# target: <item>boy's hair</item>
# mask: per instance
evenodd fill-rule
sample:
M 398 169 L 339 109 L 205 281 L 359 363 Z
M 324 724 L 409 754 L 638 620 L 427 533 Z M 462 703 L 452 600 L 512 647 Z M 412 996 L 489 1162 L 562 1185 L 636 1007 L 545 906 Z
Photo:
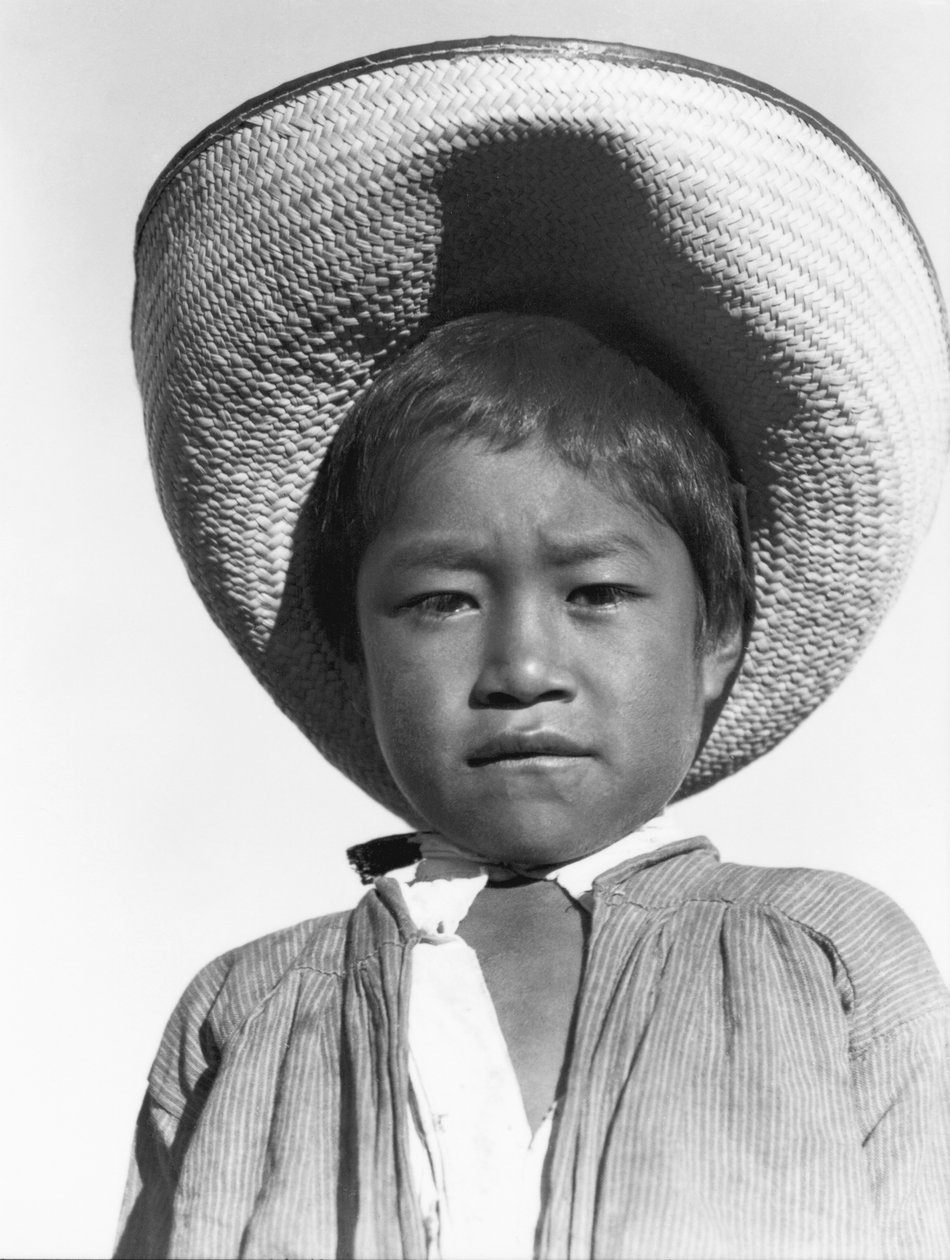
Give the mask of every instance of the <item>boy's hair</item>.
M 366 549 L 384 527 L 409 476 L 431 452 L 451 442 L 474 440 L 495 451 L 508 451 L 534 439 L 624 503 L 648 510 L 678 533 L 692 560 L 700 596 L 699 649 L 740 624 L 748 631 L 754 599 L 740 488 L 731 476 L 727 457 L 691 402 L 643 365 L 568 321 L 551 317 L 496 312 L 465 317 L 438 327 L 384 370 L 354 405 L 322 465 L 313 496 L 317 522 L 313 588 L 316 611 L 333 649 L 350 662 L 361 658 L 355 598 L 359 568 Z

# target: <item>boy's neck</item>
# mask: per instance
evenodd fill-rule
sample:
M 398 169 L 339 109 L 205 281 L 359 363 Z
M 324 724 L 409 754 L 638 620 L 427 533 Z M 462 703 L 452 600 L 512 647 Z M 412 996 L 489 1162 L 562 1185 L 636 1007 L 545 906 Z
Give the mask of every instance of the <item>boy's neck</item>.
M 471 875 L 476 870 L 484 873 L 491 884 L 503 884 L 515 879 L 546 880 L 558 883 L 573 897 L 578 900 L 588 893 L 597 877 L 620 863 L 686 837 L 687 833 L 671 824 L 662 815 L 617 840 L 587 851 L 566 862 L 530 867 L 514 862 L 506 863 L 472 852 L 436 833 L 424 833 L 419 837 L 422 861 L 415 871 L 414 880 L 449 879 Z
M 480 890 L 457 932 L 477 955 L 521 1091 L 525 1110 L 532 1132 L 536 1131 L 559 1092 L 561 1078 L 569 1060 L 575 1008 L 583 970 L 590 917 L 580 905 L 552 882 L 518 879 Z

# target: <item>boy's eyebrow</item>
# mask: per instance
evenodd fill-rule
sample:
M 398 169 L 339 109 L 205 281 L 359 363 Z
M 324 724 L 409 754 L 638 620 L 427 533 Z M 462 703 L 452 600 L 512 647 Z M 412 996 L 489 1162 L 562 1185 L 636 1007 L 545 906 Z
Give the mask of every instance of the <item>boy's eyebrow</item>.
M 479 551 L 469 541 L 435 537 L 418 539 L 400 544 L 389 558 L 389 564 L 404 569 L 434 567 L 452 569 L 464 569 L 477 568 L 480 564 Z
M 449 537 L 433 537 L 408 541 L 398 546 L 390 558 L 390 564 L 405 569 L 432 567 L 451 569 L 478 569 L 485 564 L 485 550 L 469 539 L 457 539 Z M 560 567 L 611 557 L 632 551 L 648 558 L 653 554 L 647 541 L 633 533 L 625 531 L 610 531 L 577 538 L 547 538 L 543 543 L 545 561 Z
M 645 539 L 627 531 L 611 531 L 600 534 L 589 535 L 578 539 L 551 539 L 546 545 L 547 552 L 554 564 L 567 565 L 604 558 L 608 558 L 630 551 L 636 552 L 643 556 L 648 557 L 652 555 L 651 549 Z

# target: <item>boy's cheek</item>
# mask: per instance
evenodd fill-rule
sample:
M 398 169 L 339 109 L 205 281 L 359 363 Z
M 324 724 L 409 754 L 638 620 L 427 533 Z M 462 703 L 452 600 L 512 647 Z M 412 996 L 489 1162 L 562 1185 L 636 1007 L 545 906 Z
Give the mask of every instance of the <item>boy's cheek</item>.
M 372 722 L 378 739 L 383 744 L 390 738 L 406 740 L 412 733 L 439 726 L 446 721 L 446 710 L 459 706 L 466 685 L 461 668 L 447 670 L 434 660 L 428 662 L 416 653 L 400 652 L 398 645 L 390 642 L 381 653 L 377 645 L 369 644 L 362 665 L 353 667 L 347 679 L 355 707 Z

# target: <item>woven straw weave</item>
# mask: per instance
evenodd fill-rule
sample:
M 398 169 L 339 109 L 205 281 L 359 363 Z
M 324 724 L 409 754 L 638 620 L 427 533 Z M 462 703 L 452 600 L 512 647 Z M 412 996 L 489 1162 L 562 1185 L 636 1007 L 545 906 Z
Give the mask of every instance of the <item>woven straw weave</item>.
M 412 817 L 381 760 L 371 732 L 347 701 L 339 671 L 310 612 L 308 499 L 323 452 L 357 393 L 387 359 L 434 324 L 475 310 L 539 308 L 584 322 L 605 320 L 660 341 L 689 366 L 732 441 L 748 487 L 750 524 L 757 569 L 758 615 L 741 676 L 681 795 L 708 785 L 770 749 L 832 691 L 865 645 L 895 594 L 933 509 L 946 449 L 950 394 L 945 320 L 929 261 L 903 207 L 878 172 L 830 126 L 771 90 L 715 68 L 643 50 L 552 41 L 505 40 L 401 51 L 290 85 L 232 115 L 180 154 L 155 186 L 140 222 L 133 338 L 154 470 L 165 514 L 195 584 L 214 618 L 274 698 L 331 761 L 391 810 Z

